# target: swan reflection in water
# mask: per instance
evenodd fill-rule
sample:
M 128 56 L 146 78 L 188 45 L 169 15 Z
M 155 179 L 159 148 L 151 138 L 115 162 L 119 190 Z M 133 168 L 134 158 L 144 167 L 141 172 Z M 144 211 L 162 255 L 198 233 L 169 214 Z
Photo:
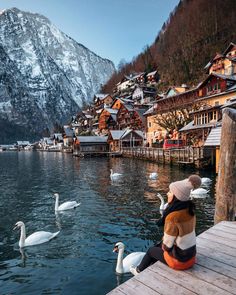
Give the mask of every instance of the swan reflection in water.
M 26 254 L 26 252 L 24 248 L 19 248 L 20 253 L 21 253 L 22 267 L 26 267 L 26 261 L 28 257 Z

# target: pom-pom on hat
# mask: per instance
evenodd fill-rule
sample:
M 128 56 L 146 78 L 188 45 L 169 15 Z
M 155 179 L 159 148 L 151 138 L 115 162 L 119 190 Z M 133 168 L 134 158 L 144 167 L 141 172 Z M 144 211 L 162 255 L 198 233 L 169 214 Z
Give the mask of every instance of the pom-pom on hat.
M 190 194 L 192 189 L 196 189 L 196 188 L 200 187 L 201 183 L 201 178 L 197 175 L 192 175 L 187 179 L 185 179 L 181 181 L 172 182 L 169 186 L 170 191 L 175 195 L 178 200 L 182 201 L 186 201 L 190 199 Z

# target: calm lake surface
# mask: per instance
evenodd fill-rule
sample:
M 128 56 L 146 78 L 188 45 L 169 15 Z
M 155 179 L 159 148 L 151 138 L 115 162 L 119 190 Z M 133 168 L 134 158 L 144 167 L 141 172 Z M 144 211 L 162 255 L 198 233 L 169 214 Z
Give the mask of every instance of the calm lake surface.
M 131 277 L 131 275 L 116 276 L 115 271 L 117 254 L 112 252 L 114 244 L 118 241 L 123 241 L 126 246 L 126 253 L 137 251 L 145 251 L 162 237 L 162 228 L 158 228 L 153 220 L 160 217 L 159 210 L 160 200 L 155 196 L 158 191 L 165 197 L 170 182 L 182 179 L 197 171 L 180 169 L 176 167 L 164 166 L 149 162 L 124 158 L 97 158 L 85 159 L 73 158 L 71 154 L 34 152 L 25 152 L 0 152 L 0 287 L 0 294 L 78 294 L 83 295 L 104 294 Z M 213 181 L 209 197 L 205 199 L 195 199 L 197 210 L 197 230 L 198 234 L 213 225 L 215 180 L 215 174 L 208 171 L 201 171 L 199 176 L 210 177 Z M 26 225 L 26 236 L 38 230 L 44 230 L 53 232 L 61 230 L 59 236 L 47 243 L 27 248 L 20 252 L 18 244 L 20 233 L 12 230 L 16 221 L 23 221 Z M 60 193 L 60 202 L 75 200 L 82 203 L 77 209 L 54 215 L 54 200 L 51 195 L 56 192 Z M 123 173 L 121 179 L 117 182 L 110 182 L 110 172 L 111 167 L 115 172 Z M 159 177 L 155 182 L 148 179 L 149 172 L 158 171 Z

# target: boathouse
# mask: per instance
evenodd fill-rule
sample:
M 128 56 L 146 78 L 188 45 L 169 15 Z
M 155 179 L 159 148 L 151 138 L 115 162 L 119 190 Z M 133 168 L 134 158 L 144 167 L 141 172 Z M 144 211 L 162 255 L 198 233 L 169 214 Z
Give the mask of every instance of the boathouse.
M 77 136 L 74 145 L 74 155 L 82 156 L 91 155 L 105 154 L 109 152 L 109 146 L 107 141 L 108 137 L 106 136 Z

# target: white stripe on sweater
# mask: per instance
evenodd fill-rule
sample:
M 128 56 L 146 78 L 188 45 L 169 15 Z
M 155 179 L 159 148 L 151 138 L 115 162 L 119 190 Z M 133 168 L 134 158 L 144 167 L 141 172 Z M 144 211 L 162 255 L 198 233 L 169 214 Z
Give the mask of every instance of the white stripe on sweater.
M 196 236 L 195 231 L 192 231 L 192 232 L 181 237 L 179 235 L 176 240 L 176 244 L 180 249 L 185 250 L 195 245 L 196 245 Z

